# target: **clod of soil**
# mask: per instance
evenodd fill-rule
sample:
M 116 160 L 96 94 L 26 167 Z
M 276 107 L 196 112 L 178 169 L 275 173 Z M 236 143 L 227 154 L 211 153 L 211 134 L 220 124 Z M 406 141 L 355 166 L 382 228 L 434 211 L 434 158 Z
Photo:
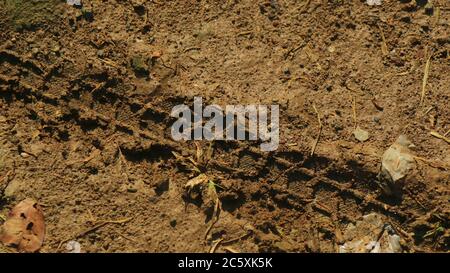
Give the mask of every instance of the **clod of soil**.
M 61 12 L 60 0 L 4 0 L 0 5 L 4 5 L 4 8 L 7 16 L 11 22 L 11 24 L 14 28 L 18 30 L 25 29 L 31 29 L 36 27 L 50 22 L 56 19 Z

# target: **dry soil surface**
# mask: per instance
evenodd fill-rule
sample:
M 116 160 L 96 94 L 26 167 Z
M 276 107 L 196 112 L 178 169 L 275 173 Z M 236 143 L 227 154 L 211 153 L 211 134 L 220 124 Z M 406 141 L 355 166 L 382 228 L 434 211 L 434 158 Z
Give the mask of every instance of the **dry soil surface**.
M 336 252 L 345 241 L 345 230 L 373 211 L 400 236 L 402 249 L 407 252 L 449 252 L 450 112 L 450 2 L 446 0 L 384 0 L 381 6 L 369 6 L 365 1 L 335 0 L 225 0 L 140 1 L 136 0 L 83 1 L 83 8 L 68 5 L 63 1 L 1 0 L 0 10 L 0 216 L 6 216 L 12 207 L 24 198 L 33 198 L 41 204 L 45 216 L 46 234 L 41 252 L 65 252 L 67 241 L 76 240 L 85 252 Z M 232 105 L 260 104 L 280 106 L 280 146 L 275 152 L 262 152 L 255 141 L 173 141 L 169 131 L 175 119 L 170 116 L 172 107 L 179 104 L 192 105 L 194 96 L 202 96 L 205 104 Z M 412 142 L 416 165 L 400 183 L 394 195 L 386 195 L 377 181 L 383 153 L 402 133 Z M 358 142 L 353 133 L 358 126 L 370 134 L 367 140 Z M 1 246 L 0 251 L 16 251 L 14 247 Z

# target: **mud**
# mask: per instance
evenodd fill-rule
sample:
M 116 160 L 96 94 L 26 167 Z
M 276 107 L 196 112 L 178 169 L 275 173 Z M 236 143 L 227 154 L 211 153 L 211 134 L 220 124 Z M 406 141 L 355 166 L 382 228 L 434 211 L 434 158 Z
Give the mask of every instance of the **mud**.
M 14 205 L 26 198 L 37 199 L 44 212 L 47 232 L 41 252 L 64 252 L 68 241 L 78 241 L 83 252 L 306 252 L 337 252 L 345 242 L 344 231 L 371 213 L 376 213 L 399 237 L 404 252 L 445 252 L 449 250 L 449 201 L 450 161 L 448 137 L 436 138 L 431 132 L 444 136 L 450 129 L 450 35 L 449 1 L 383 1 L 382 6 L 369 6 L 363 1 L 314 0 L 300 1 L 279 0 L 265 1 L 83 1 L 83 8 L 69 6 L 63 1 L 22 1 L 0 0 L 0 215 L 5 216 Z M 202 96 L 205 104 L 231 105 L 242 104 L 280 104 L 280 147 L 274 152 L 261 152 L 256 141 L 173 141 L 169 130 L 175 119 L 169 115 L 173 106 L 180 104 L 192 105 L 194 96 Z M 377 182 L 382 154 L 403 133 L 415 146 L 413 150 L 417 165 L 402 182 L 396 195 L 387 196 Z M 352 134 L 358 126 L 370 135 L 363 143 Z M 200 175 L 207 177 L 193 187 L 189 182 Z M 17 251 L 2 245 L 0 251 Z

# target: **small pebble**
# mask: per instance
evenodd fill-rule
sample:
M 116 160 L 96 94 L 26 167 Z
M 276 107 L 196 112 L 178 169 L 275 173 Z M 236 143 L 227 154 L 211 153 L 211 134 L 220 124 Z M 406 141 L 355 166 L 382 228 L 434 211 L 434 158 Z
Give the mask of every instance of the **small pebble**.
M 55 46 L 51 49 L 53 52 L 58 53 L 61 49 L 62 48 L 58 45 Z
M 67 253 L 81 253 L 81 246 L 79 242 L 75 241 L 69 241 L 68 243 L 67 241 L 66 247 Z
M 67 4 L 72 6 L 76 5 L 74 6 L 81 6 L 82 4 L 81 0 L 67 0 Z
M 377 6 L 382 5 L 382 0 L 367 0 L 366 3 L 370 6 Z
M 98 50 L 97 52 L 97 56 L 101 58 L 104 57 L 105 53 L 104 50 Z
M 424 6 L 425 12 L 426 14 L 431 16 L 432 14 L 433 16 L 434 8 L 434 7 L 432 3 L 430 2 L 428 2 L 425 6 L 425 8 Z
M 353 133 L 355 137 L 355 138 L 361 142 L 363 142 L 369 139 L 369 133 L 365 130 L 364 130 L 359 127 L 357 127 Z
M 129 188 L 126 190 L 130 193 L 136 193 L 138 190 L 135 188 Z

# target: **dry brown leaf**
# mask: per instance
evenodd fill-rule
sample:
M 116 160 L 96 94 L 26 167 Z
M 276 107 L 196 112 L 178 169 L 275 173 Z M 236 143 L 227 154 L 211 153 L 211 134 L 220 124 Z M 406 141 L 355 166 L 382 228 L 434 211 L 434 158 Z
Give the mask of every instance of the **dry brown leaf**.
M 358 126 L 353 132 L 353 133 L 355 137 L 358 141 L 363 142 L 367 141 L 369 138 L 369 132 L 365 130 L 362 129 Z
M 14 207 L 10 212 L 6 221 L 3 225 L 0 234 L 0 241 L 7 246 L 13 246 L 17 247 L 19 251 L 26 252 L 35 252 L 41 248 L 45 234 L 45 225 L 43 212 L 40 206 L 32 199 L 25 199 Z
M 200 174 L 200 175 L 191 179 L 186 183 L 185 188 L 189 190 L 192 189 L 197 186 L 205 183 L 208 182 L 208 177 L 204 174 Z

